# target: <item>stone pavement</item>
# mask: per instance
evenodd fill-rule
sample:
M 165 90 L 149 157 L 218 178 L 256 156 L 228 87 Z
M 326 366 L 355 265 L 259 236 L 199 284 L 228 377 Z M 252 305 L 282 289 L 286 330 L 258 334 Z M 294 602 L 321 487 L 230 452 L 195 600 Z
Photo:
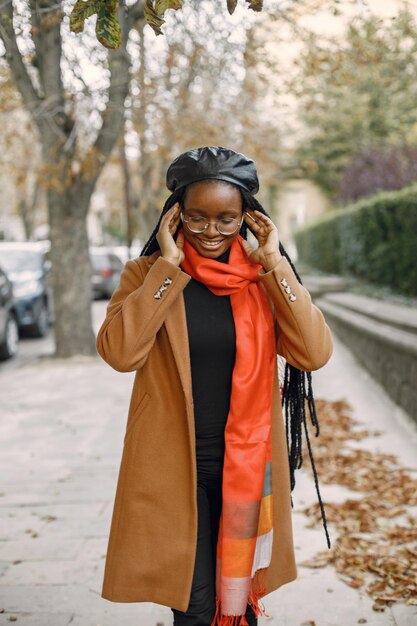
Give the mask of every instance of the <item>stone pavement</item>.
M 47 358 L 0 374 L 1 402 L 0 475 L 0 626 L 15 621 L 23 626 L 171 626 L 172 620 L 169 608 L 147 603 L 112 603 L 100 597 L 104 562 L 133 375 L 116 373 L 98 357 L 55 361 Z M 270 618 L 259 619 L 260 626 L 352 626 L 365 623 L 369 626 L 411 626 L 417 623 L 417 607 L 396 604 L 379 614 L 372 610 L 372 600 L 365 594 L 349 587 L 337 579 L 333 568 L 310 569 L 299 566 L 297 579 L 263 599 Z M 354 408 L 354 416 L 373 429 L 383 431 L 383 436 L 362 440 L 360 445 L 384 452 L 400 452 L 403 465 L 416 468 L 417 436 L 413 426 L 336 339 L 334 356 L 322 370 L 313 374 L 315 397 L 329 400 L 346 398 Z M 307 519 L 300 510 L 317 499 L 313 482 L 304 467 L 296 473 L 293 518 L 297 560 L 300 562 L 327 548 L 323 528 L 306 528 Z M 343 500 L 352 493 L 338 486 L 320 485 L 323 501 Z

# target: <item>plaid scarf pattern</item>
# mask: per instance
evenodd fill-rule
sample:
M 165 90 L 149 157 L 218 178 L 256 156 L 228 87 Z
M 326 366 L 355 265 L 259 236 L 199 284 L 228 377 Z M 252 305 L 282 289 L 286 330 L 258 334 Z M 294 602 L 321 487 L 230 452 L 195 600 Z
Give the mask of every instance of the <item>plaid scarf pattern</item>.
M 232 242 L 228 264 L 201 256 L 186 239 L 184 246 L 185 257 L 181 268 L 217 295 L 229 295 L 236 329 L 236 358 L 232 376 L 232 386 L 229 412 L 225 429 L 225 450 L 222 489 L 222 506 L 216 555 L 216 612 L 211 626 L 247 626 L 245 615 L 248 603 L 257 615 L 266 615 L 259 598 L 266 593 L 265 578 L 267 568 L 271 560 L 273 534 L 272 511 L 271 468 L 272 455 L 271 438 L 272 391 L 276 356 L 273 318 L 266 295 L 259 281 L 260 265 L 251 262 L 241 244 L 243 239 L 240 235 Z

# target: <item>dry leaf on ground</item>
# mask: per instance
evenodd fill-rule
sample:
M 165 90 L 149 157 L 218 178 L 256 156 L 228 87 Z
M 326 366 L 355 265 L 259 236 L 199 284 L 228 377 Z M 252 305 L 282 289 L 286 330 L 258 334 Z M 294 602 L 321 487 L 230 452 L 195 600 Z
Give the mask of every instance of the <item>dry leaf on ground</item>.
M 306 567 L 316 568 L 333 565 L 339 578 L 352 588 L 364 588 L 374 601 L 373 607 L 374 611 L 383 611 L 386 605 L 402 600 L 408 604 L 417 605 L 417 518 L 409 508 L 417 506 L 417 481 L 406 468 L 401 467 L 396 456 L 349 447 L 351 441 L 357 442 L 368 436 L 378 436 L 380 432 L 358 429 L 359 422 L 351 417 L 351 408 L 346 401 L 330 402 L 316 399 L 316 407 L 320 425 L 319 444 L 314 447 L 314 459 L 320 482 L 331 484 L 339 484 L 359 493 L 364 493 L 363 497 L 349 498 L 340 503 L 325 503 L 326 520 L 335 526 L 338 536 L 331 549 L 317 554 L 313 558 L 300 563 Z M 322 523 L 318 502 L 302 510 L 310 519 L 310 526 Z M 310 465 L 307 450 L 303 450 L 306 465 Z

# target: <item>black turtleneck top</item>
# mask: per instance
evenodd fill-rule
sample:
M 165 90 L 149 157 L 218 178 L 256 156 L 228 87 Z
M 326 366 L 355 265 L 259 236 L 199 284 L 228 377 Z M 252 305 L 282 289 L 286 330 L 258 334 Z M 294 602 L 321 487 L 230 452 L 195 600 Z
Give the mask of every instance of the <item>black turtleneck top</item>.
M 197 465 L 198 473 L 212 473 L 221 471 L 224 455 L 224 430 L 229 412 L 232 375 L 235 361 L 236 339 L 234 321 L 229 296 L 219 296 L 210 291 L 204 284 L 191 278 L 184 290 L 184 295 L 189 342 L 194 406 Z M 215 260 L 228 264 L 230 248 Z

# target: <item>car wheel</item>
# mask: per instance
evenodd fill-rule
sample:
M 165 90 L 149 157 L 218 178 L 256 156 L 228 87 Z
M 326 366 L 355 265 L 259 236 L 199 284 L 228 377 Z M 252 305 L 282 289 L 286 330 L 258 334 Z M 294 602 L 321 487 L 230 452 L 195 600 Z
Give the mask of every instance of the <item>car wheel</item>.
M 35 323 L 33 326 L 33 332 L 34 336 L 39 337 L 43 337 L 47 334 L 49 325 L 49 315 L 47 307 L 43 301 L 39 309 L 37 318 Z
M 6 325 L 5 336 L 3 341 L 0 345 L 0 359 L 5 360 L 11 358 L 17 354 L 18 350 L 19 334 L 17 322 L 13 314 L 9 314 L 9 316 Z

